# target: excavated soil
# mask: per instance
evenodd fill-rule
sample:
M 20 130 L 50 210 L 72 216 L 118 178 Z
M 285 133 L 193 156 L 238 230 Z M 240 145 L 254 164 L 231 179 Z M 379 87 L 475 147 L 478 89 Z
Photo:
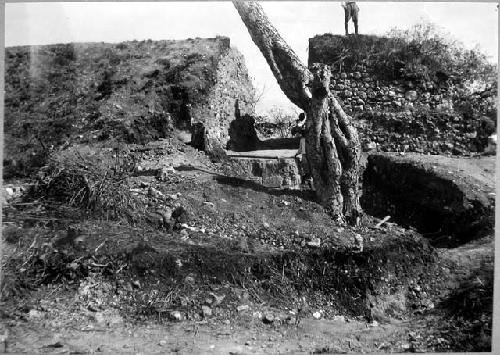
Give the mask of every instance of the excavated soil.
M 494 227 L 494 211 L 495 187 L 491 175 L 494 171 L 495 157 L 487 157 L 480 160 L 468 158 L 461 159 L 443 156 L 436 157 L 414 154 L 394 154 L 370 154 L 364 174 L 363 179 L 364 192 L 362 202 L 366 212 L 379 217 L 390 215 L 399 225 L 415 228 L 436 246 L 445 247 L 457 246 L 491 233 Z
M 126 352 L 143 353 L 168 352 L 193 353 L 302 353 L 402 351 L 474 351 L 490 349 L 493 278 L 493 239 L 491 229 L 471 242 L 462 241 L 460 246 L 436 247 L 416 229 L 400 227 L 396 215 L 386 223 L 378 225 L 379 219 L 366 215 L 358 227 L 339 226 L 332 222 L 315 201 L 312 191 L 267 188 L 254 182 L 223 175 L 221 166 L 188 146 L 174 140 L 166 140 L 145 146 L 132 147 L 124 153 L 133 157 L 134 166 L 122 194 L 131 194 L 136 218 L 132 220 L 93 214 L 82 214 L 79 208 L 41 194 L 10 200 L 3 210 L 4 231 L 7 247 L 5 297 L 1 306 L 2 331 L 7 335 L 7 350 L 15 352 Z M 486 194 L 493 185 L 493 158 L 455 160 L 463 171 L 451 169 L 453 177 L 463 179 L 463 186 L 477 186 Z M 442 169 L 450 169 L 452 160 L 432 161 Z M 425 165 L 429 157 L 411 157 Z

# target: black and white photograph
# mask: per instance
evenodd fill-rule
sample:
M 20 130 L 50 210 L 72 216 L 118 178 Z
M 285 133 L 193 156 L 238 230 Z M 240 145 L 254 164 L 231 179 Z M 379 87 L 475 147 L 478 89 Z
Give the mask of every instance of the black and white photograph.
M 75 2 L 2 2 L 4 17 L 2 103 L 3 127 L 0 260 L 0 354 L 315 354 L 404 353 L 493 353 L 500 351 L 499 320 L 495 311 L 495 224 L 498 80 L 498 2 L 229 1 Z

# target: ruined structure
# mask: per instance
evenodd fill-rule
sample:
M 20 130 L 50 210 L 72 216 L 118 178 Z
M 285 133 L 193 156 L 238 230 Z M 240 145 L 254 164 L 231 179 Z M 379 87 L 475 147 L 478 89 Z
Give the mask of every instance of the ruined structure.
M 369 58 L 369 54 L 364 53 L 372 51 L 374 47 L 381 47 L 397 40 L 390 38 L 363 35 L 354 37 L 325 34 L 309 39 L 309 65 L 316 63 L 322 63 L 331 66 L 333 74 L 331 85 L 331 89 L 342 102 L 346 110 L 351 113 L 358 113 L 375 110 L 396 111 L 404 111 L 419 106 L 440 110 L 452 109 L 452 87 L 449 82 L 446 73 L 441 73 L 426 80 L 415 75 L 404 73 L 403 63 L 396 64 L 389 72 L 382 70 L 376 58 Z
M 359 167 L 361 149 L 357 131 L 353 125 L 351 117 L 346 114 L 329 88 L 331 73 L 329 68 L 324 65 L 306 67 L 289 46 L 269 20 L 262 8 L 257 2 L 252 1 L 232 0 L 234 5 L 247 29 L 252 40 L 266 60 L 279 86 L 288 99 L 304 111 L 306 116 L 305 145 L 305 155 L 308 161 L 308 171 L 312 175 L 316 198 L 332 218 L 338 221 L 347 221 L 353 225 L 357 224 L 360 211 L 359 200 Z
M 452 78 L 449 73 L 429 69 L 418 59 L 414 60 L 425 73 L 408 70 L 406 64 L 395 59 L 390 64 L 384 59 L 387 55 L 386 48 L 397 48 L 402 56 L 412 56 L 398 39 L 364 35 L 349 37 L 329 34 L 325 34 L 309 39 L 309 67 L 314 63 L 328 64 L 332 69 L 330 88 L 347 112 L 355 118 L 361 138 L 364 151 L 409 152 L 432 154 L 468 155 L 475 152 L 483 152 L 486 141 L 479 138 L 481 121 L 476 113 L 462 111 L 461 102 L 469 100 L 488 116 L 495 115 L 496 91 L 495 87 L 468 97 L 457 95 L 457 78 Z M 254 168 L 254 162 L 248 158 L 243 162 L 238 161 L 239 166 L 235 170 L 241 176 L 267 184 L 268 179 L 263 179 L 260 173 L 261 169 Z M 265 165 L 263 158 L 254 157 L 258 163 L 269 167 L 267 176 L 279 173 L 273 168 L 274 160 L 269 160 Z M 261 141 L 253 145 L 260 149 L 266 149 L 267 141 Z M 296 161 L 291 157 L 282 159 L 291 166 L 296 165 Z M 295 169 L 290 167 L 282 175 L 281 181 L 289 181 L 283 177 Z M 284 183 L 282 187 L 299 188 L 296 184 L 289 185 Z M 292 147 L 282 145 L 280 149 L 291 149 Z M 279 149 L 279 144 L 274 144 L 272 149 Z M 294 144 L 298 149 L 298 142 L 289 142 Z
M 302 183 L 298 166 L 296 159 L 292 157 L 278 157 L 238 156 L 233 156 L 227 166 L 227 175 L 244 179 L 251 181 L 269 188 L 288 189 L 294 190 L 300 188 Z
M 5 63 L 4 177 L 23 176 L 43 165 L 51 151 L 72 144 L 105 144 L 118 141 L 142 144 L 172 135 L 175 129 L 191 132 L 192 145 L 208 153 L 220 150 L 242 152 L 261 150 L 298 149 L 298 140 L 274 141 L 259 139 L 254 129 L 254 91 L 242 56 L 235 48 L 231 48 L 229 37 L 176 41 L 129 41 L 116 44 L 94 43 L 14 47 L 6 48 Z M 353 115 L 357 121 L 364 150 L 415 152 L 419 153 L 464 155 L 484 149 L 477 137 L 476 121 L 459 116 L 453 97 L 454 88 L 446 73 L 437 73 L 426 80 L 404 73 L 396 67 L 391 72 L 380 70 L 378 56 L 366 57 L 376 48 L 390 45 L 394 39 L 364 35 L 350 37 L 327 34 L 310 38 L 309 65 L 319 62 L 332 66 L 331 90 L 349 114 Z M 496 89 L 474 94 L 476 104 L 494 106 Z M 281 170 L 274 167 L 276 158 L 255 157 L 268 176 L 274 176 Z M 260 180 L 252 163 L 245 161 L 246 168 L 237 167 L 238 176 Z M 281 156 L 288 165 L 287 171 L 295 171 L 293 153 Z M 299 187 L 294 183 L 288 184 L 285 178 L 282 187 Z
M 218 148 L 225 148 L 229 139 L 229 125 L 238 115 L 254 114 L 253 88 L 242 56 L 235 48 L 231 48 L 229 37 L 218 38 L 156 41 L 129 41 L 116 44 L 100 43 L 85 43 L 14 47 L 6 48 L 5 127 L 4 173 L 8 176 L 20 176 L 28 174 L 44 164 L 51 151 L 68 145 L 119 142 L 144 144 L 157 139 L 171 137 L 175 129 L 192 132 L 193 145 L 208 152 Z
M 350 37 L 328 34 L 315 36 L 309 40 L 309 64 L 322 63 L 331 66 L 333 75 L 330 88 L 348 113 L 354 116 L 359 124 L 359 129 L 365 151 L 371 150 L 439 154 L 467 155 L 471 152 L 482 152 L 485 147 L 477 138 L 479 119 L 478 115 L 464 113 L 457 103 L 470 98 L 458 95 L 456 89 L 464 78 L 453 77 L 451 73 L 439 69 L 440 65 L 431 63 L 420 54 L 413 54 L 411 46 L 406 49 L 401 39 L 364 35 Z M 480 93 L 484 106 L 495 107 L 496 91 L 491 89 Z M 490 113 L 486 109 L 483 114 L 490 114 L 496 117 L 496 110 Z M 391 49 L 395 54 L 391 56 Z
M 213 65 L 213 78 L 212 85 L 208 90 L 207 95 L 193 105 L 191 119 L 192 145 L 200 149 L 210 152 L 216 149 L 226 149 L 230 138 L 229 133 L 232 122 L 248 115 L 253 115 L 255 107 L 254 96 L 254 89 L 248 75 L 243 56 L 235 48 L 230 48 L 229 39 L 220 40 L 219 52 Z

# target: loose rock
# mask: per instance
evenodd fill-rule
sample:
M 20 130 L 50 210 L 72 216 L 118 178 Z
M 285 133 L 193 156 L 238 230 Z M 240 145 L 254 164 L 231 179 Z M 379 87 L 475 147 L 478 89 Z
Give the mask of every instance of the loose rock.
M 184 207 L 180 206 L 181 207 L 177 207 L 172 213 L 172 218 L 178 223 L 187 223 L 189 219 L 189 215 L 187 210 Z
M 271 313 L 267 313 L 263 315 L 262 319 L 263 323 L 268 324 L 270 324 L 274 322 L 275 318 Z
M 237 307 L 237 311 L 240 312 L 241 312 L 245 311 L 249 309 L 249 306 L 247 305 L 241 305 Z
M 205 305 L 203 305 L 202 308 L 202 313 L 205 318 L 208 317 L 212 316 L 213 313 L 211 308 Z
M 177 311 L 173 311 L 169 313 L 169 316 L 170 320 L 175 321 L 181 321 L 183 320 L 183 316 L 182 316 L 181 312 Z
M 321 240 L 318 238 L 314 238 L 312 239 L 308 242 L 307 243 L 308 246 L 316 247 L 320 247 L 321 243 Z
M 28 317 L 31 319 L 38 319 L 43 317 L 44 315 L 44 313 L 35 309 L 31 309 L 28 314 Z

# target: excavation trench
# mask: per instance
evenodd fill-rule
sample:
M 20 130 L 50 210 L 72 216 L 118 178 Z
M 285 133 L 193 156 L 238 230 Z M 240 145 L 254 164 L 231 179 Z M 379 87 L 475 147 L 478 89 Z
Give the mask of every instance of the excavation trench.
M 407 157 L 390 154 L 375 154 L 369 156 L 363 176 L 363 195 L 361 201 L 363 208 L 368 214 L 381 218 L 385 216 L 391 216 L 391 221 L 408 228 L 414 228 L 425 237 L 429 239 L 433 246 L 442 247 L 455 247 L 481 237 L 493 230 L 494 222 L 494 204 L 491 197 L 486 192 L 481 183 L 458 172 L 424 161 L 419 161 L 418 157 Z

